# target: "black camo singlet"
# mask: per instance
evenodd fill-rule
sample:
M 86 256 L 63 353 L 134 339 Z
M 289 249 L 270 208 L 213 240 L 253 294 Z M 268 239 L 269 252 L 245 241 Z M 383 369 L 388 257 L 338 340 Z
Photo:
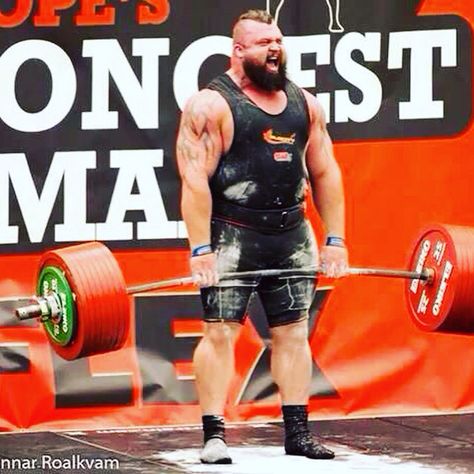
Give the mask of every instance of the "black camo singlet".
M 212 81 L 206 88 L 219 92 L 229 105 L 232 112 L 234 127 L 234 135 L 232 144 L 228 152 L 222 156 L 215 173 L 210 182 L 213 199 L 230 202 L 247 208 L 264 210 L 288 208 L 299 204 L 303 201 L 307 184 L 306 169 L 304 162 L 304 152 L 308 138 L 310 122 L 306 100 L 301 90 L 292 81 L 287 81 L 285 91 L 288 99 L 286 108 L 279 114 L 275 115 L 265 112 L 246 96 L 227 74 L 222 74 Z

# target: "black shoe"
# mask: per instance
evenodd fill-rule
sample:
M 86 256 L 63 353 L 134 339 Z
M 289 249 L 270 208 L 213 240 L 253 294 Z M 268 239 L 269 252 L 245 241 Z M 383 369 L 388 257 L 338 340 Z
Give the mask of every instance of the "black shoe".
M 335 457 L 335 453 L 315 440 L 310 433 L 299 433 L 297 434 L 285 439 L 285 452 L 289 455 L 304 456 L 313 459 L 332 459 Z

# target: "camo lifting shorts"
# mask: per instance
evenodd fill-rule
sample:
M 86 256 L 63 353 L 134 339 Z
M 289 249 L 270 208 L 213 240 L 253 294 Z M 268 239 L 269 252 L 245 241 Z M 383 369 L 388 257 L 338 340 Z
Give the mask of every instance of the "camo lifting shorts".
M 219 322 L 223 321 L 243 323 L 251 297 L 256 292 L 259 296 L 267 316 L 269 326 L 274 327 L 289 324 L 306 319 L 314 296 L 316 284 L 315 276 L 285 274 L 284 276 L 267 276 L 222 280 L 217 286 L 201 288 L 201 296 L 204 312 L 204 322 Z M 219 273 L 237 272 L 270 269 L 301 269 L 315 266 L 317 255 L 316 239 L 308 222 L 304 220 L 295 228 L 279 233 L 262 233 L 251 228 L 239 226 L 213 218 L 211 225 L 213 249 L 216 253 Z

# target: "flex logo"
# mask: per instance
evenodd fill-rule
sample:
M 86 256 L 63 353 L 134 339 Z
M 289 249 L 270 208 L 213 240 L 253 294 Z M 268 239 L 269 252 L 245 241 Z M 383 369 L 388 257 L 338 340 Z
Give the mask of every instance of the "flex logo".
M 184 295 L 177 293 L 173 295 L 135 297 L 137 359 L 138 358 L 143 386 L 143 402 L 148 403 L 179 402 L 188 403 L 197 401 L 192 360 L 193 351 L 202 333 L 201 313 L 202 309 L 199 296 L 195 294 Z M 236 360 L 239 382 L 230 397 L 234 405 L 265 399 L 277 393 L 277 388 L 272 379 L 270 371 L 270 336 L 263 310 L 259 302 L 255 300 L 250 309 L 250 319 L 243 328 L 236 346 Z M 320 398 L 337 397 L 338 393 L 315 362 L 317 354 L 313 359 L 313 377 L 311 385 L 311 397 Z M 319 314 L 331 289 L 327 288 L 318 288 L 311 310 L 310 329 L 313 338 Z
M 198 403 L 192 359 L 194 350 L 202 334 L 201 303 L 198 294 L 170 294 L 139 296 L 135 297 L 135 332 L 136 336 L 134 362 L 126 370 L 92 371 L 89 358 L 66 361 L 57 356 L 52 349 L 39 350 L 45 342 L 43 332 L 37 321 L 23 322 L 13 341 L 0 344 L 0 374 L 29 374 L 33 367 L 44 367 L 51 363 L 54 376 L 54 408 L 77 408 L 91 406 L 129 406 L 136 404 Z M 250 318 L 244 326 L 236 345 L 236 382 L 230 394 L 230 402 L 235 405 L 267 400 L 278 393 L 270 372 L 270 336 L 263 310 L 257 299 L 250 309 Z M 338 398 L 338 392 L 317 364 L 318 356 L 316 352 L 313 356 L 313 375 L 310 391 L 311 398 Z M 319 315 L 330 292 L 331 287 L 320 287 L 317 291 L 310 313 L 310 340 L 313 344 Z M 13 314 L 14 302 L 0 300 L 0 331 L 9 331 L 20 326 Z M 18 398 L 24 386 L 12 384 L 11 393 L 18 389 Z M 49 396 L 38 391 L 37 396 Z M 28 407 L 28 396 L 25 400 L 25 407 Z M 33 330 L 39 337 L 31 336 Z M 42 384 L 41 388 L 46 390 L 46 386 Z

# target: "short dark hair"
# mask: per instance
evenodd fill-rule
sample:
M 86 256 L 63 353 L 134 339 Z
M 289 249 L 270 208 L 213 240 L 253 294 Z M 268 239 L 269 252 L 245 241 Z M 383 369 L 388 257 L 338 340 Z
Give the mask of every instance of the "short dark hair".
M 271 24 L 274 20 L 273 16 L 265 10 L 251 9 L 240 15 L 237 21 L 238 22 L 242 20 L 251 20 L 262 23 Z

